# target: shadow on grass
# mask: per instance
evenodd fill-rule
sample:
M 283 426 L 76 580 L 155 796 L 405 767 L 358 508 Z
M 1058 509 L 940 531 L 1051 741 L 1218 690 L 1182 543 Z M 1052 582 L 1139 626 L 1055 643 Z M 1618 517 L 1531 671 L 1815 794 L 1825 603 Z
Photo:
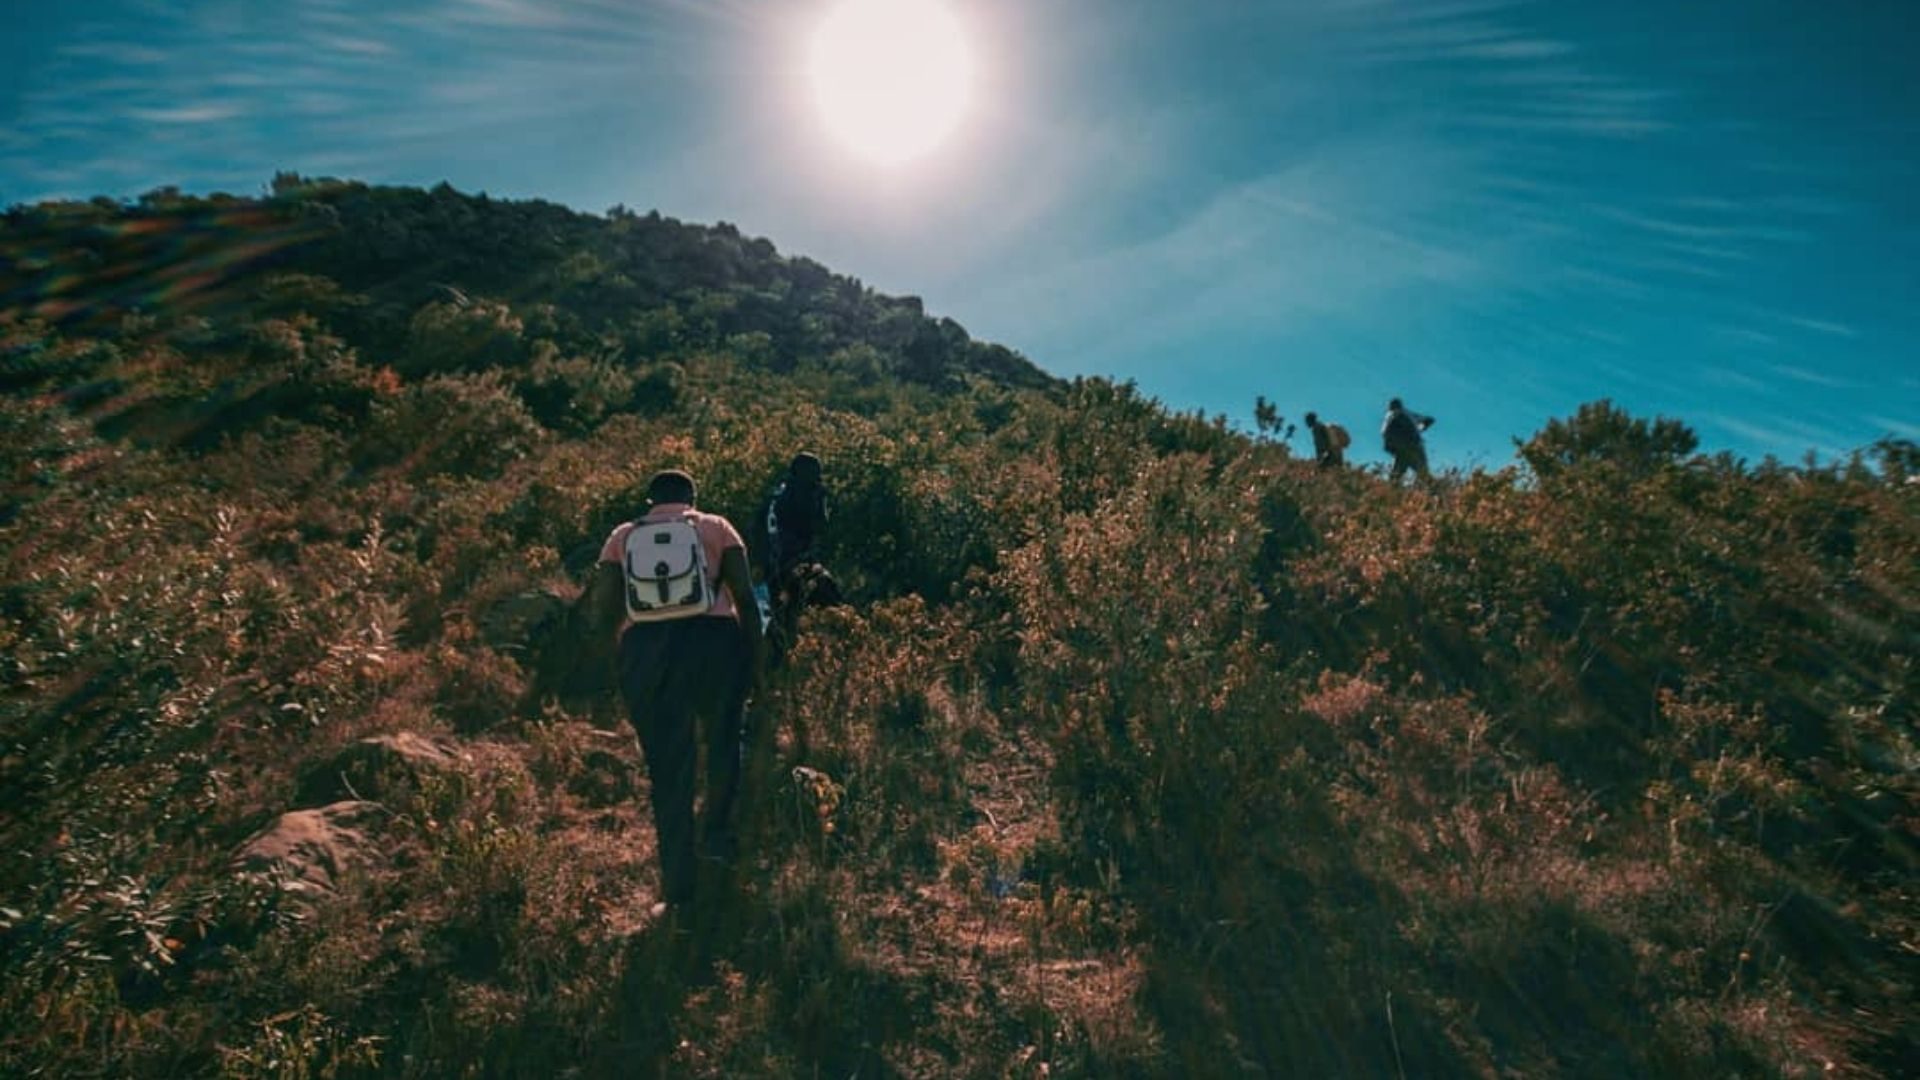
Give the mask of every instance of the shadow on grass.
M 898 1075 L 883 1050 L 932 1024 L 933 1004 L 922 989 L 861 959 L 843 936 L 850 921 L 816 882 L 782 893 L 756 882 L 706 889 L 703 902 L 655 920 L 629 941 L 607 1039 L 587 1068 L 593 1076 L 776 1075 L 787 1073 L 872 1077 Z

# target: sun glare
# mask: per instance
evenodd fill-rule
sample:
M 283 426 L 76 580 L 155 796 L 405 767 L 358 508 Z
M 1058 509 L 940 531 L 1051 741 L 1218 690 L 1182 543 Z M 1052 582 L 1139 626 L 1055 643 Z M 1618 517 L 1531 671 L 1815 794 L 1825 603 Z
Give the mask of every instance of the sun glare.
M 949 136 L 967 111 L 972 91 L 972 60 L 959 22 L 940 0 L 843 0 L 831 10 L 812 37 L 808 69 L 817 107 L 829 131 L 855 153 L 880 165 L 898 165 L 926 155 Z

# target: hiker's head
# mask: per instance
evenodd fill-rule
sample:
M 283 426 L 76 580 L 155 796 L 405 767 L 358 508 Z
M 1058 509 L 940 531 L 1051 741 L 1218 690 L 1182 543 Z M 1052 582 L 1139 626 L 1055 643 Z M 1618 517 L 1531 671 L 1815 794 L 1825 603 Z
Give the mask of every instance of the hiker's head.
M 822 476 L 822 466 L 818 457 L 810 452 L 803 451 L 797 454 L 791 461 L 788 472 L 792 479 L 803 485 L 819 484 Z
M 1309 411 L 1304 416 L 1305 421 L 1310 427 L 1318 423 L 1317 413 Z
M 656 505 L 673 503 L 694 504 L 696 497 L 696 486 L 692 477 L 684 471 L 670 469 L 656 473 L 649 482 L 647 490 L 649 501 Z
M 1395 397 L 1390 400 L 1388 407 L 1390 411 L 1401 411 L 1404 407 L 1401 399 Z

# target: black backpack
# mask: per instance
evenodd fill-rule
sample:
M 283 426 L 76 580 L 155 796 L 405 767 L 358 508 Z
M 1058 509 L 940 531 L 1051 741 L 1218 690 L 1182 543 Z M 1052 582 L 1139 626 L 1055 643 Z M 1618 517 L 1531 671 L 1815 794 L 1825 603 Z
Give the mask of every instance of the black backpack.
M 1409 448 L 1419 443 L 1421 428 L 1411 414 L 1404 410 L 1394 410 L 1389 416 L 1382 432 L 1386 450 L 1390 452 L 1398 448 Z
M 780 570 L 813 548 L 818 539 L 814 531 L 824 517 L 824 490 L 817 485 L 804 488 L 794 485 L 790 480 L 781 482 L 763 505 L 758 530 L 764 532 L 767 552 L 766 566 L 770 573 Z

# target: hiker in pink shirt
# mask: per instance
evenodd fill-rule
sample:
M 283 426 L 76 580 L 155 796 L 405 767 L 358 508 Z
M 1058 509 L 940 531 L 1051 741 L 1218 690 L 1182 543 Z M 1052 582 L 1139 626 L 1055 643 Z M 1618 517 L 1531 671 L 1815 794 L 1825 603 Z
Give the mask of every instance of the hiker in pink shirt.
M 708 567 L 722 569 L 728 549 L 744 550 L 744 541 L 731 523 L 724 517 L 695 510 L 689 502 L 654 503 L 643 518 L 616 526 L 603 546 L 599 558 L 600 563 L 621 567 L 623 546 L 631 531 L 640 524 L 661 521 L 684 515 L 690 517 L 699 534 Z M 736 610 L 730 589 L 715 588 L 707 615 L 734 620 Z M 617 630 L 622 634 L 633 624 L 623 614 Z
M 646 760 L 660 854 L 663 911 L 693 900 L 699 857 L 726 865 L 734 854 L 733 812 L 742 772 L 745 706 L 749 690 L 759 685 L 764 662 L 762 628 L 743 539 L 726 517 L 697 511 L 695 482 L 684 472 L 669 469 L 654 476 L 648 486 L 650 509 L 640 520 L 616 526 L 603 548 L 594 583 L 596 626 L 618 626 L 618 668 L 621 691 Z M 696 839 L 693 809 L 699 728 L 704 726 L 708 755 L 705 813 Z

